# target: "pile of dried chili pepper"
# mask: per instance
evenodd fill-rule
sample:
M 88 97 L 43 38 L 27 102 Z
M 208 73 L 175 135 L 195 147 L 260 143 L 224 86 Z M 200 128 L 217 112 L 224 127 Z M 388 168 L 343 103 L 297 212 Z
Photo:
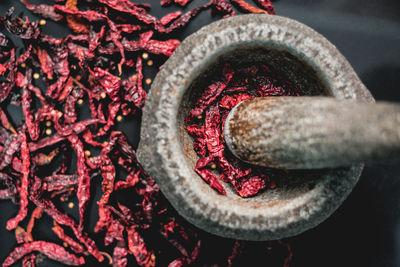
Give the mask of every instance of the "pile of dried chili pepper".
M 273 254 L 268 252 L 273 246 L 279 252 L 274 254 L 286 267 L 292 258 L 290 246 L 283 242 L 249 243 L 221 238 L 202 232 L 183 220 L 166 201 L 154 181 L 142 168 L 137 161 L 134 147 L 129 142 L 124 132 L 118 130 L 118 123 L 125 118 L 139 118 L 146 96 L 143 82 L 148 85 L 152 81 L 143 77 L 144 64 L 153 65 L 149 57 L 160 55 L 162 62 L 173 53 L 180 41 L 171 37 L 200 13 L 207 10 L 221 18 L 235 15 L 235 8 L 245 12 L 274 13 L 270 0 L 259 0 L 253 5 L 241 0 L 212 0 L 187 12 L 175 11 L 159 19 L 150 14 L 150 5 L 135 3 L 128 0 L 54 0 L 54 4 L 34 4 L 27 0 L 19 0 L 29 10 L 43 18 L 37 22 L 14 14 L 12 7 L 0 20 L 0 199 L 12 201 L 18 208 L 18 212 L 10 216 L 5 228 L 15 233 L 16 246 L 3 261 L 3 266 L 9 266 L 21 260 L 23 266 L 36 266 L 46 258 L 68 265 L 85 265 L 111 264 L 115 266 L 137 265 L 142 266 L 167 265 L 171 266 L 198 265 L 228 266 L 240 261 L 240 253 L 253 246 L 262 247 L 268 258 Z M 72 34 L 59 38 L 48 35 L 43 29 L 47 19 L 68 26 Z M 238 93 L 226 94 L 224 107 L 218 97 L 218 105 L 204 106 L 207 127 L 210 116 L 219 117 L 216 111 L 233 104 Z M 186 7 L 190 0 L 162 0 L 160 5 L 168 7 L 172 5 Z M 10 110 L 21 109 L 23 120 L 16 120 Z M 206 245 L 215 243 L 222 248 L 218 255 Z M 52 231 L 49 235 L 37 230 L 42 224 Z
M 223 137 L 225 122 L 230 110 L 242 101 L 256 97 L 279 96 L 299 96 L 299 90 L 270 67 L 264 64 L 257 64 L 237 69 L 227 63 L 219 74 L 221 78 L 213 81 L 202 93 L 190 111 L 186 119 L 186 130 L 194 138 L 193 147 L 199 157 L 195 169 L 199 176 L 215 190 L 224 196 L 226 192 L 220 181 L 231 184 L 236 193 L 242 197 L 254 196 L 266 188 L 275 189 L 274 175 L 278 172 L 272 169 L 250 166 L 231 155 Z

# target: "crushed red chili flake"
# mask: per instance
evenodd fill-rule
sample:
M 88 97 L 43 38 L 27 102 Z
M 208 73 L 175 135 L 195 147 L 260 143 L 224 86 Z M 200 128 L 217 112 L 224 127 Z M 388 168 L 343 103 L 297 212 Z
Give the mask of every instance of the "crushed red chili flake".
M 209 10 L 220 19 L 235 15 L 234 7 L 228 0 L 211 0 L 188 11 L 174 11 L 159 19 L 149 13 L 150 5 L 136 3 L 126 0 L 94 0 L 82 1 L 72 0 L 55 0 L 56 5 L 34 4 L 27 0 L 19 0 L 27 9 L 42 17 L 65 25 L 74 33 L 60 38 L 51 37 L 41 30 L 46 21 L 31 21 L 26 17 L 13 16 L 13 7 L 0 20 L 0 164 L 0 200 L 10 200 L 19 207 L 17 214 L 7 222 L 7 229 L 14 229 L 17 245 L 4 261 L 2 266 L 8 266 L 21 259 L 23 266 L 34 266 L 44 256 L 68 265 L 97 264 L 93 261 L 103 262 L 106 256 L 114 266 L 127 266 L 130 260 L 141 266 L 165 266 L 208 265 L 207 242 L 211 235 L 198 230 L 180 217 L 160 192 L 157 184 L 143 169 L 137 161 L 135 151 L 123 132 L 116 130 L 118 118 L 139 118 L 147 95 L 143 83 L 145 68 L 157 60 L 162 61 L 171 56 L 180 43 L 175 34 L 202 12 Z M 241 71 L 261 80 L 256 91 L 250 91 L 247 83 L 233 86 L 239 71 L 225 67 L 220 81 L 212 82 L 187 118 L 187 130 L 194 138 L 194 148 L 200 157 L 195 170 L 216 190 L 224 194 L 225 190 L 220 181 L 230 182 L 241 196 L 247 197 L 267 186 L 274 187 L 270 176 L 242 166 L 225 154 L 221 127 L 229 110 L 242 101 L 258 95 L 285 94 L 286 88 L 271 87 L 267 77 L 260 76 L 258 67 L 249 67 Z M 275 13 L 270 0 L 255 1 L 262 10 L 235 0 L 245 11 Z M 46 221 L 46 216 L 51 218 L 52 241 L 39 240 L 35 228 Z M 245 241 L 235 241 L 231 256 L 222 254 L 220 261 L 232 265 L 245 247 Z M 71 204 L 73 196 L 77 198 L 78 216 L 74 216 L 59 205 L 66 200 Z M 21 106 L 24 120 L 16 123 L 7 109 L 9 105 Z M 195 0 L 163 0 L 160 4 L 167 7 L 173 4 L 188 9 L 188 4 L 195 5 Z M 88 208 L 97 212 L 98 218 L 93 227 L 89 227 Z M 280 242 L 289 252 L 283 265 L 288 266 L 292 256 L 289 244 Z M 82 119 L 83 102 L 88 104 L 89 118 Z M 99 200 L 91 192 L 96 184 L 101 184 Z M 220 238 L 221 247 L 229 247 L 232 241 Z M 23 47 L 18 47 L 10 36 L 22 40 Z M 124 203 L 123 194 L 128 195 L 129 203 Z M 223 171 L 220 177 L 215 176 L 216 170 Z

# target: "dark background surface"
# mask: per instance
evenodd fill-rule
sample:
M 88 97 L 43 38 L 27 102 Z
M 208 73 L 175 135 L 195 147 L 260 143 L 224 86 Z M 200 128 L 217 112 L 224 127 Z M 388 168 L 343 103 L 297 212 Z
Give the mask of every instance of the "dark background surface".
M 400 163 L 379 163 L 366 165 L 359 182 L 350 196 L 338 210 L 327 220 L 317 227 L 291 239 L 294 256 L 292 266 L 400 266 Z M 365 84 L 377 100 L 400 101 L 400 0 L 335 0 L 281 0 L 274 2 L 277 14 L 296 19 L 310 26 L 328 38 L 347 58 Z M 5 226 L 8 219 L 16 214 L 17 208 L 8 201 L 0 201 L 0 263 L 4 260 L 15 245 L 14 233 L 6 231 Z M 204 12 L 186 28 L 174 37 L 181 39 L 213 20 L 208 12 Z M 139 138 L 139 120 L 129 119 L 119 126 L 128 136 L 131 143 L 137 145 Z M 0 16 L 4 14 L 11 5 L 15 5 L 18 13 L 23 10 L 32 20 L 39 19 L 23 8 L 19 1 L 3 0 L 0 4 Z M 48 21 L 44 29 L 46 33 L 61 37 L 68 32 L 65 26 Z M 151 13 L 158 17 L 179 9 L 178 7 L 161 8 L 158 1 L 139 1 L 151 3 L 153 7 Z M 264 262 L 257 262 L 257 255 L 254 251 L 254 263 L 237 262 L 238 266 L 275 266 Z M 145 77 L 153 78 L 157 68 L 145 69 Z M 206 1 L 194 0 L 185 11 Z M 61 266 L 53 261 L 44 261 L 42 266 Z M 20 117 L 16 110 L 13 116 Z M 43 228 L 39 231 L 45 233 L 47 229 Z M 218 251 L 218 247 L 207 249 Z

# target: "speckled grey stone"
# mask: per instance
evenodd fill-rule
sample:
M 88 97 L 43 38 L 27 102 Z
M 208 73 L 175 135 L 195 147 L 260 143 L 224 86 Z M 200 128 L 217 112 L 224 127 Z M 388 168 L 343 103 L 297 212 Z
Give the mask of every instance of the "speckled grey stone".
M 348 195 L 359 179 L 363 166 L 359 165 L 343 168 L 308 171 L 299 171 L 288 173 L 288 177 L 278 181 L 276 189 L 266 191 L 252 198 L 244 199 L 236 195 L 229 185 L 224 185 L 228 195 L 219 195 L 205 183 L 194 171 L 197 156 L 192 149 L 192 141 L 184 129 L 184 120 L 192 104 L 225 62 L 230 62 L 233 66 L 248 64 L 254 62 L 265 62 L 287 79 L 294 82 L 305 95 L 329 95 L 339 98 L 350 98 L 360 101 L 373 102 L 372 96 L 359 79 L 347 61 L 330 42 L 307 26 L 293 20 L 277 16 L 261 15 L 242 15 L 216 22 L 205 27 L 187 38 L 164 65 L 155 79 L 145 105 L 141 129 L 141 139 L 138 151 L 139 161 L 159 185 L 163 193 L 180 214 L 190 222 L 206 231 L 225 237 L 252 240 L 272 240 L 296 235 L 318 225 L 335 211 Z
M 259 97 L 247 100 L 234 107 L 229 113 L 224 126 L 224 135 L 227 147 L 238 158 L 254 165 L 283 169 L 317 169 L 337 167 L 366 162 L 400 159 L 400 104 L 380 102 L 376 103 L 357 102 L 351 99 L 340 99 L 324 96 L 284 96 L 282 97 Z

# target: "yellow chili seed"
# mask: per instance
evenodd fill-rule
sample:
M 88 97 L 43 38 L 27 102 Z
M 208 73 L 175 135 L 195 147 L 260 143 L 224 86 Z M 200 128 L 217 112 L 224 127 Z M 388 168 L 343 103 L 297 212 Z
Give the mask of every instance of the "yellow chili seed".
M 48 127 L 50 127 L 52 123 L 50 122 L 52 121 L 46 121 L 45 125 Z
M 123 120 L 123 117 L 120 115 L 119 114 L 116 118 L 117 121 L 119 122 Z
M 148 60 L 147 64 L 148 66 L 152 66 L 153 65 L 153 61 L 152 60 Z
M 41 76 L 37 73 L 34 73 L 33 76 L 34 79 L 37 79 Z
M 100 95 L 101 98 L 104 99 L 108 96 L 107 95 L 105 92 L 101 92 Z
M 39 23 L 42 27 L 43 26 L 46 24 L 46 20 L 42 19 L 39 21 Z
M 150 83 L 151 85 L 152 80 L 149 78 L 148 77 L 145 81 L 145 83 L 149 85 Z
M 65 242 L 63 242 L 63 246 L 67 248 L 68 246 L 69 245 Z
M 52 130 L 49 128 L 48 127 L 45 131 L 46 136 L 47 135 L 51 135 L 52 134 Z
M 23 64 L 22 62 L 20 66 L 23 68 L 27 67 L 26 66 L 26 63 L 23 62 Z
M 69 202 L 68 205 L 68 206 L 71 210 L 74 206 L 74 203 L 73 202 Z
M 82 105 L 84 101 L 82 100 L 84 99 L 78 99 L 77 102 L 79 105 Z
M 148 53 L 143 53 L 142 56 L 143 59 L 148 59 L 149 56 Z
M 87 157 L 89 157 L 91 154 L 92 153 L 88 150 L 85 150 L 84 152 Z
M 199 118 L 199 120 L 203 118 L 203 116 L 202 115 L 198 115 L 197 118 L 198 120 Z
M 210 169 L 216 169 L 216 167 L 217 167 L 215 163 L 212 163 L 210 167 L 212 168 Z

